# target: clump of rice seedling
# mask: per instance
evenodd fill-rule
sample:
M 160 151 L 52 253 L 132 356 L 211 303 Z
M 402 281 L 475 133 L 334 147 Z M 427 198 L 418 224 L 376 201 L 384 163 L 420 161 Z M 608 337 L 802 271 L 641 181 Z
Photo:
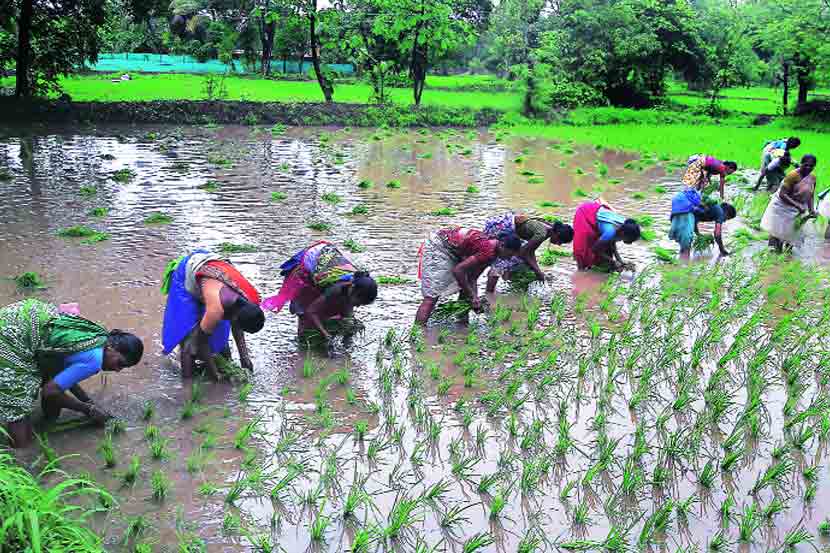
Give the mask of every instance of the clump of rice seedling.
M 561 202 L 551 201 L 546 200 L 541 202 L 540 201 L 537 205 L 541 208 L 557 208 L 564 207 L 564 204 L 560 203 Z
M 338 195 L 332 192 L 329 192 L 322 194 L 321 199 L 325 202 L 335 205 L 341 202 L 342 198 Z
M 104 460 L 106 468 L 113 468 L 116 464 L 116 457 L 111 434 L 107 432 L 98 447 L 98 450 Z
M 659 185 L 654 187 L 654 192 L 658 194 L 664 194 L 668 192 L 667 188 L 663 186 Z
M 450 207 L 441 207 L 443 208 L 436 209 L 430 212 L 430 215 L 435 216 L 454 216 L 457 212 L 456 210 Z
M 782 548 L 787 551 L 792 551 L 796 549 L 799 544 L 806 543 L 812 543 L 814 537 L 802 526 L 798 526 L 798 527 L 791 529 L 786 535 L 783 541 Z
M 638 191 L 631 194 L 631 198 L 635 200 L 642 200 L 646 199 L 647 195 L 643 192 Z
M 817 530 L 819 535 L 825 538 L 830 537 L 830 519 L 826 519 L 822 521 L 818 524 Z
M 343 242 L 344 247 L 353 253 L 359 253 L 365 250 L 358 242 L 353 239 L 349 238 Z
M 60 229 L 57 234 L 62 237 L 77 238 L 90 238 L 100 233 L 94 229 L 81 225 Z
M 351 215 L 355 215 L 356 216 L 361 215 L 365 215 L 369 213 L 369 210 L 367 206 L 363 204 L 359 204 L 355 206 L 354 206 L 352 210 L 351 211 Z
M 209 482 L 205 482 L 200 485 L 198 489 L 198 493 L 204 497 L 209 497 L 214 496 L 219 493 L 219 488 L 214 484 Z
M 137 456 L 133 456 L 127 469 L 121 476 L 122 483 L 126 486 L 135 484 L 140 474 L 141 464 L 140 458 Z
M 172 223 L 173 219 L 170 215 L 160 212 L 154 212 L 144 219 L 144 223 L 148 225 L 155 225 L 168 224 Z
M 367 189 L 372 187 L 373 186 L 373 182 L 372 181 L 367 179 L 364 179 L 359 182 L 357 186 L 362 189 Z
M 758 479 L 752 489 L 753 495 L 758 493 L 767 487 L 774 486 L 779 487 L 793 468 L 793 462 L 788 459 L 782 459 L 769 467 Z
M 182 408 L 181 415 L 181 420 L 187 420 L 192 418 L 195 413 L 196 408 L 196 404 L 193 400 L 189 400 L 185 402 Z
M 97 207 L 91 209 L 87 212 L 90 216 L 98 218 L 106 217 L 110 211 L 104 207 Z
M 93 185 L 83 185 L 79 190 L 80 195 L 88 198 L 96 195 L 98 191 L 97 187 Z
M 208 181 L 196 187 L 207 192 L 214 192 L 218 191 L 221 187 L 221 183 L 215 180 L 208 180 Z
M 143 408 L 142 417 L 143 421 L 148 421 L 152 419 L 154 415 L 155 411 L 155 407 L 153 403 L 149 400 L 145 401 Z
M 708 234 L 704 234 L 696 234 L 692 246 L 692 250 L 696 252 L 702 252 L 707 251 L 714 245 L 715 241 L 714 236 Z
M 320 221 L 318 222 L 314 222 L 307 224 L 307 228 L 320 232 L 328 232 L 332 229 L 331 224 L 324 222 Z
M 159 428 L 154 425 L 150 424 L 145 427 L 144 434 L 145 440 L 151 441 L 156 440 L 160 438 L 160 432 Z
M 469 185 L 466 189 L 466 192 L 472 194 L 476 194 L 480 192 L 480 190 L 477 186 L 473 185 Z
M 127 183 L 133 180 L 137 175 L 132 169 L 128 168 L 122 168 L 112 173 L 111 178 L 115 181 L 121 183 Z
M 279 191 L 273 191 L 270 196 L 271 201 L 276 202 L 280 202 L 286 199 L 288 195 L 284 193 Z
M 506 501 L 504 497 L 501 493 L 497 493 L 493 498 L 490 505 L 490 518 L 498 518 L 506 505 Z
M 676 259 L 673 251 L 667 249 L 659 246 L 652 247 L 652 251 L 655 255 L 659 261 L 672 264 L 676 263 Z
M 583 189 L 578 187 L 573 190 L 572 194 L 574 197 L 581 198 L 585 198 L 589 197 L 589 194 Z
M 411 279 L 405 277 L 397 276 L 391 276 L 381 275 L 375 278 L 376 282 L 380 285 L 398 285 L 409 284 L 413 282 Z
M 244 253 L 253 253 L 258 251 L 258 247 L 252 244 L 238 244 L 227 242 L 223 242 L 218 245 L 219 252 L 227 254 Z
M 129 521 L 122 540 L 122 544 L 126 545 L 131 541 L 137 539 L 147 531 L 151 526 L 144 516 L 140 515 L 131 518 Z
M 494 543 L 494 539 L 487 533 L 478 533 L 464 542 L 462 549 L 462 553 L 476 553 L 483 550 Z
M 401 188 L 401 183 L 398 179 L 394 179 L 387 182 L 386 187 L 390 189 L 397 189 Z
M 167 439 L 157 438 L 150 441 L 150 449 L 151 457 L 155 460 L 162 460 L 168 458 L 167 443 Z
M 364 420 L 360 420 L 355 423 L 354 431 L 356 436 L 359 441 L 363 441 L 366 433 L 368 430 L 368 421 Z
M 166 498 L 170 490 L 171 485 L 169 480 L 162 470 L 157 470 L 152 473 L 151 479 L 152 497 L 157 501 L 161 502 Z
M 25 290 L 36 290 L 45 288 L 44 284 L 40 276 L 37 272 L 27 271 L 13 278 L 18 288 Z

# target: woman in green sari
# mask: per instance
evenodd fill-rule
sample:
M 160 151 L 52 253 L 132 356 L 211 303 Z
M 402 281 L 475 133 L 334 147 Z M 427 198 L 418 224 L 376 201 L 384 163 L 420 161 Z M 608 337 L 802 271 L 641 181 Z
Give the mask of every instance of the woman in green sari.
M 47 418 L 56 418 L 64 408 L 83 413 L 99 424 L 111 418 L 110 414 L 95 405 L 79 385 L 80 381 L 102 370 L 119 372 L 123 368 L 138 364 L 143 354 L 143 343 L 135 335 L 118 330 L 108 331 L 96 323 L 75 315 L 60 313 L 54 305 L 35 299 L 28 299 L 0 308 L 0 422 L 5 428 L 14 447 L 24 447 L 31 443 L 33 435 L 31 419 L 34 403 L 40 392 L 43 409 Z

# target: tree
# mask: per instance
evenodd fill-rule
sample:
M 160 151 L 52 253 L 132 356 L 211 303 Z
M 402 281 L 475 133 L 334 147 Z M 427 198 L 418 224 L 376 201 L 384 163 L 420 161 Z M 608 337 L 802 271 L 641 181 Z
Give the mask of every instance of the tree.
M 817 76 L 828 73 L 830 69 L 830 49 L 825 38 L 830 28 L 830 4 L 825 0 L 778 0 L 774 2 L 764 2 L 758 10 L 760 23 L 758 32 L 759 46 L 769 54 L 772 63 L 782 68 L 782 81 L 784 85 L 783 110 L 787 112 L 789 80 L 793 75 L 798 86 L 797 105 L 805 104 L 810 89 L 815 86 Z
M 556 11 L 549 15 L 545 24 L 550 30 L 543 35 L 544 45 L 536 55 L 535 80 L 542 83 L 545 78 L 556 78 L 561 86 L 569 82 L 579 85 L 579 96 L 595 97 L 594 91 L 614 106 L 645 107 L 653 104 L 664 96 L 666 78 L 672 70 L 682 71 L 692 65 L 702 63 L 705 55 L 701 44 L 696 16 L 688 0 L 560 0 Z
M 297 14 L 306 20 L 308 32 L 309 46 L 311 53 L 313 67 L 317 81 L 323 93 L 325 101 L 330 104 L 333 100 L 334 84 L 330 76 L 324 72 L 320 59 L 320 46 L 318 36 L 318 25 L 319 21 L 318 0 L 290 0 Z
M 0 52 L 0 66 L 8 66 L 13 59 L 16 66 L 16 96 L 28 97 L 59 90 L 58 79 L 84 63 L 96 61 L 101 43 L 97 28 L 104 24 L 106 17 L 103 0 L 10 0 L 3 5 L 5 25 L 13 25 L 17 30 L 17 41 L 11 45 L 5 40 L 0 45 L 4 48 Z
M 455 10 L 459 6 L 452 0 L 377 0 L 376 4 L 380 11 L 373 24 L 373 32 L 393 43 L 396 43 L 399 54 L 406 59 L 410 76 L 413 82 L 413 93 L 415 105 L 420 105 L 427 74 L 429 68 L 460 46 L 473 43 L 474 37 L 471 24 L 462 18 L 462 14 Z
M 704 56 L 702 63 L 686 65 L 685 78 L 692 88 L 708 91 L 710 96 L 709 111 L 714 114 L 718 111 L 718 101 L 720 92 L 725 88 L 748 85 L 759 77 L 760 62 L 753 48 L 749 20 L 739 9 L 720 1 L 710 1 L 701 3 L 698 7 L 698 20 L 701 25 L 700 33 Z
M 490 47 L 490 55 L 494 60 L 496 69 L 504 75 L 512 75 L 511 68 L 517 65 L 529 63 L 532 28 L 539 19 L 546 0 L 502 0 L 491 17 L 491 24 L 489 29 Z

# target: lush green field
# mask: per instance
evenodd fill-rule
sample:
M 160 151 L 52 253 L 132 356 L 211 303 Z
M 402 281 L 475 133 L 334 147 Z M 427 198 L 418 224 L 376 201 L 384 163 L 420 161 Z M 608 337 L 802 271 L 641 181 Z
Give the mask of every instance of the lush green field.
M 755 87 L 741 87 L 726 89 L 720 93 L 721 98 L 719 104 L 722 109 L 729 111 L 756 114 L 765 114 L 774 115 L 782 112 L 782 89 L 776 88 L 753 86 Z M 689 91 L 685 84 L 672 81 L 668 86 L 668 99 L 673 103 L 685 106 L 696 107 L 708 105 L 710 100 L 707 95 L 699 92 Z M 811 90 L 809 98 L 813 98 L 830 94 L 830 90 L 824 89 Z M 790 89 L 790 103 L 794 105 L 797 89 Z
M 111 75 L 89 75 L 68 77 L 61 80 L 62 89 L 76 101 L 103 101 L 201 100 L 206 98 L 204 87 L 205 77 L 197 75 L 179 74 L 133 74 L 133 80 L 115 83 L 111 82 Z M 227 77 L 224 82 L 228 93 L 227 99 L 272 102 L 322 102 L 324 98 L 316 81 L 280 81 L 239 77 Z M 522 107 L 523 96 L 521 92 L 460 91 L 438 90 L 425 90 L 422 99 L 422 104 L 454 108 L 489 109 L 518 112 Z M 334 97 L 335 101 L 347 103 L 368 103 L 372 93 L 371 87 L 366 83 L 336 85 Z M 393 101 L 402 105 L 413 104 L 412 90 L 404 88 L 394 88 L 389 90 Z M 448 88 L 461 86 L 461 81 L 440 77 L 430 77 L 429 84 Z
M 817 168 L 819 189 L 830 188 L 830 133 L 816 130 L 805 130 L 796 128 L 791 119 L 783 118 L 765 126 L 738 126 L 731 122 L 727 124 L 677 124 L 629 123 L 602 125 L 519 125 L 512 128 L 513 133 L 558 140 L 572 140 L 578 143 L 594 145 L 637 152 L 649 152 L 679 160 L 684 160 L 694 153 L 704 153 L 726 160 L 735 160 L 741 169 L 755 169 L 759 166 L 761 149 L 767 140 L 798 135 L 802 140 L 802 145 L 796 152 L 797 158 L 806 153 L 815 153 L 819 161 Z

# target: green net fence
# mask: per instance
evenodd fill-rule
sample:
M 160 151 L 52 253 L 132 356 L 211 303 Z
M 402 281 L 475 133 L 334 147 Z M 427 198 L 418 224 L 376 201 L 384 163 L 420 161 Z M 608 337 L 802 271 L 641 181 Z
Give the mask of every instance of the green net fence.
M 89 69 L 99 72 L 139 72 L 162 73 L 215 73 L 219 74 L 227 72 L 242 74 L 259 72 L 259 63 L 252 67 L 237 60 L 229 65 L 216 60 L 201 62 L 190 56 L 178 55 L 136 53 L 105 53 L 99 55 L 98 63 L 89 65 Z M 271 67 L 273 73 L 307 73 L 312 66 L 311 62 L 305 61 L 301 63 L 294 61 L 273 60 Z M 354 67 L 350 64 L 327 64 L 328 68 L 342 75 L 350 75 L 354 73 Z

